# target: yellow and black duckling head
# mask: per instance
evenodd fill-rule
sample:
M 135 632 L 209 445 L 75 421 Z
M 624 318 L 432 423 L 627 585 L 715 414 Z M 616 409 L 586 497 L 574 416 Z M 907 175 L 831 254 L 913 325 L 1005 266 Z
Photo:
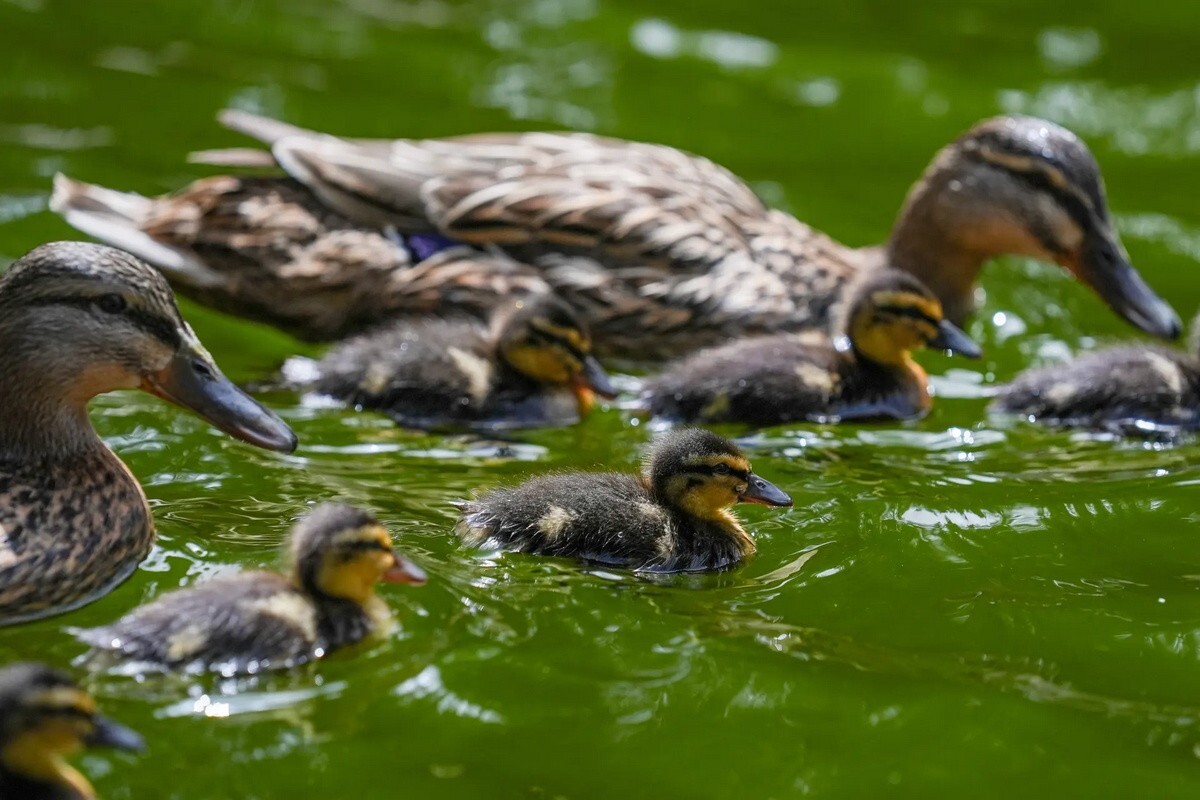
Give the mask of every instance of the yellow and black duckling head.
M 94 700 L 63 673 L 40 664 L 23 662 L 0 669 L 0 796 L 17 800 L 89 800 L 96 795 L 86 779 L 64 760 L 81 749 L 105 747 L 134 751 L 144 750 L 144 741 L 137 733 L 100 715 Z
M 941 151 L 908 196 L 888 245 L 889 263 L 916 275 L 937 291 L 950 318 L 959 323 L 971 309 L 974 282 L 983 263 L 996 256 L 1022 255 L 1058 264 L 1094 290 L 1111 308 L 1142 331 L 1164 338 L 1175 338 L 1182 332 L 1179 318 L 1170 305 L 1154 293 L 1133 267 L 1111 219 L 1099 166 L 1085 143 L 1067 129 L 1045 120 L 1021 116 L 1007 116 L 984 120 Z
M 741 531 L 727 509 L 742 502 L 789 508 L 793 502 L 790 496 L 771 483 L 753 473 L 750 462 L 733 442 L 708 430 L 697 428 L 679 428 L 668 432 L 649 452 L 645 469 L 653 496 L 663 504 L 680 510 L 689 516 L 703 520 L 721 523 L 732 523 Z
M 498 315 L 496 325 L 497 350 L 502 360 L 517 372 L 539 384 L 569 387 L 577 400 L 580 416 L 585 416 L 593 407 L 595 394 L 610 400 L 616 396 L 616 392 L 603 368 L 591 352 L 592 342 L 587 327 L 567 304 L 553 295 L 542 295 L 518 301 L 512 308 Z
M 25 410 L 0 425 L 12 446 L 43 447 L 58 443 L 69 447 L 71 438 L 91 433 L 86 423 L 86 404 L 93 396 L 113 390 L 140 388 L 193 412 L 228 434 L 260 447 L 285 452 L 294 450 L 297 438 L 284 422 L 233 385 L 223 374 L 182 317 L 165 279 L 154 269 L 123 251 L 93 243 L 57 242 L 38 247 L 17 261 L 0 280 L 0 383 L 21 397 L 3 400 L 5 405 Z M 58 434 L 62 442 L 37 441 L 39 430 L 43 437 Z
M 424 571 L 394 549 L 390 533 L 370 512 L 344 504 L 326 503 L 316 507 L 296 525 L 291 535 L 289 546 L 293 583 L 310 595 L 347 600 L 362 607 L 373 599 L 376 585 L 380 582 L 422 584 L 427 580 Z
M 940 302 L 927 287 L 911 275 L 895 270 L 882 270 L 866 277 L 852 291 L 845 303 L 839 328 L 841 333 L 834 341 L 835 348 L 841 352 L 852 352 L 869 361 L 889 367 L 900 367 L 924 374 L 911 358 L 912 351 L 921 348 L 937 349 L 976 359 L 982 355 L 980 347 L 964 332 L 944 317 Z

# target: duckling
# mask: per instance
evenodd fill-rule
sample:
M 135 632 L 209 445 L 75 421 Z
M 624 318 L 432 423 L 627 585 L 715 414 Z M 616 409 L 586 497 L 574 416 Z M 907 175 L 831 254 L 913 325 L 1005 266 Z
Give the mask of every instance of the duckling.
M 297 438 L 284 422 L 239 390 L 223 375 L 180 314 L 167 283 L 157 271 L 125 252 L 94 244 L 59 242 L 40 246 L 21 258 L 0 279 L 0 499 L 0 625 L 68 611 L 102 596 L 124 580 L 148 553 L 154 538 L 153 521 L 142 490 L 133 475 L 97 435 L 88 418 L 86 405 L 95 395 L 119 389 L 140 388 L 196 414 L 227 433 L 255 446 L 291 453 Z
M 599 355 L 641 360 L 672 358 L 742 337 L 826 327 L 842 291 L 863 271 L 889 266 L 915 275 L 935 293 L 951 322 L 961 325 L 974 307 L 976 282 L 984 264 L 1001 255 L 1021 255 L 1058 264 L 1089 286 L 1128 322 L 1153 335 L 1172 339 L 1180 333 L 1179 317 L 1138 277 L 1112 223 L 1098 165 L 1085 144 L 1070 131 L 1045 120 L 1015 115 L 984 120 L 942 149 L 912 188 L 884 246 L 857 249 L 838 243 L 782 211 L 770 209 L 734 174 L 708 160 L 667 147 L 573 133 L 493 134 L 434 140 L 356 141 L 318 133 L 244 112 L 224 111 L 221 123 L 270 145 L 270 153 L 239 150 L 202 153 L 199 160 L 226 166 L 281 166 L 288 178 L 209 178 L 166 198 L 148 199 L 58 177 L 50 207 L 88 234 L 131 249 L 161 267 L 181 292 L 221 309 L 278 325 L 300 336 L 325 341 L 440 297 L 439 310 L 475 312 L 488 296 L 503 299 L 542 283 L 573 305 L 591 328 Z M 437 235 L 459 244 L 425 262 L 401 241 L 388 248 L 386 235 Z M 489 260 L 497 250 L 520 262 L 525 269 Z
M 462 512 L 455 531 L 467 545 L 506 548 L 539 555 L 574 557 L 590 563 L 650 572 L 717 571 L 734 565 L 756 551 L 754 541 L 728 507 L 744 501 L 777 507 L 792 506 L 791 497 L 751 471 L 750 462 L 730 440 L 700 428 L 681 428 L 667 432 L 651 450 L 643 475 L 583 472 L 541 476 L 511 489 L 500 489 L 459 505 Z
M 927 375 L 911 357 L 911 350 L 920 346 L 949 351 L 976 359 L 982 354 L 979 347 L 961 330 L 943 317 L 940 302 L 916 278 L 892 269 L 868 274 L 848 296 L 835 339 L 815 330 L 804 334 L 784 334 L 741 341 L 695 353 L 647 382 L 640 402 L 652 415 L 685 422 L 736 422 L 766 426 L 798 420 L 825 422 L 878 419 L 910 419 L 926 415 L 931 404 Z
M 1129 434 L 1166 433 L 1200 429 L 1200 315 L 1193 322 L 1189 352 L 1148 345 L 1119 346 L 1086 353 L 1066 363 L 1026 370 L 1011 382 L 999 388 L 991 406 L 994 411 L 1021 415 L 1029 419 L 1060 427 L 1079 428 Z
M 344 505 L 328 503 L 316 507 L 292 529 L 289 544 L 291 567 L 289 575 L 260 571 L 218 577 L 195 586 L 171 592 L 131 612 L 111 625 L 85 630 L 71 630 L 79 640 L 94 647 L 91 656 L 102 661 L 117 661 L 165 670 L 215 670 L 229 675 L 292 667 L 320 658 L 331 651 L 357 642 L 391 624 L 391 611 L 374 592 L 377 581 L 422 584 L 427 578 L 422 570 L 394 550 L 389 532 L 368 511 Z
M 0 798 L 7 800 L 95 800 L 95 792 L 85 777 L 66 762 L 65 758 L 78 750 L 104 747 L 132 751 L 144 750 L 144 741 L 137 733 L 99 714 L 94 700 L 64 673 L 38 663 L 16 663 L 0 669 Z
M 612 399 L 616 393 L 600 363 L 591 354 L 590 335 L 570 307 L 550 294 L 520 301 L 497 312 L 490 331 L 471 319 L 401 322 L 345 343 L 318 361 L 302 387 L 346 401 L 358 407 L 382 410 L 404 425 L 421 428 L 458 424 L 487 428 L 571 423 L 589 413 L 596 394 Z

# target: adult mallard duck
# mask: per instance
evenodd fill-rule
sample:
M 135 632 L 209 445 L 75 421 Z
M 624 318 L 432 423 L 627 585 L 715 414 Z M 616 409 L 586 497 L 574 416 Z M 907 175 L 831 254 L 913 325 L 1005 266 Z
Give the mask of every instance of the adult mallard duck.
M 289 540 L 291 567 L 288 575 L 258 571 L 218 578 L 165 595 L 105 627 L 73 631 L 80 640 L 94 647 L 92 656 L 155 668 L 216 670 L 228 675 L 296 666 L 317 659 L 331 651 L 359 641 L 390 623 L 392 613 L 374 591 L 378 581 L 420 584 L 426 581 L 424 572 L 394 550 L 389 532 L 369 512 L 349 506 L 330 503 L 318 506 L 296 525 Z
M 540 295 L 497 308 L 489 330 L 473 319 L 400 321 L 342 344 L 315 363 L 294 361 L 285 366 L 284 375 L 302 376 L 293 386 L 331 396 L 358 407 L 383 411 L 402 424 L 423 428 L 454 426 L 497 428 L 575 423 L 591 410 L 595 393 L 610 399 L 616 394 L 605 372 L 591 352 L 590 336 L 572 309 L 554 295 Z
M 66 611 L 102 596 L 126 578 L 149 552 L 155 534 L 151 514 L 137 480 L 97 435 L 88 418 L 86 405 L 95 395 L 119 389 L 141 388 L 191 411 L 233 436 L 260 447 L 290 453 L 297 440 L 288 426 L 237 388 L 224 376 L 181 316 L 167 283 L 158 272 L 125 252 L 94 244 L 61 242 L 40 246 L 21 258 L 0 279 L 0 498 L 0 625 Z
M 755 551 L 754 541 L 728 509 L 736 503 L 745 502 L 781 507 L 793 505 L 790 496 L 752 472 L 750 463 L 733 442 L 704 429 L 686 428 L 670 431 L 652 448 L 644 475 L 581 472 L 542 476 L 513 488 L 497 490 L 460 505 L 462 513 L 455 532 L 469 545 L 512 549 L 539 555 L 573 557 L 591 563 L 650 572 L 706 571 L 731 567 Z
M 434 140 L 369 141 L 337 138 L 243 112 L 225 111 L 221 122 L 271 145 L 270 153 L 219 151 L 202 155 L 209 163 L 282 166 L 288 178 L 212 178 L 153 201 L 58 177 L 50 206 L 77 228 L 140 254 L 164 270 L 179 291 L 220 308 L 272 323 L 308 339 L 337 338 L 386 315 L 427 308 L 436 296 L 441 308 L 476 309 L 488 296 L 550 288 L 580 310 L 595 336 L 598 352 L 642 359 L 674 356 L 743 336 L 825 325 L 842 289 L 859 271 L 885 265 L 914 274 L 935 292 L 949 319 L 959 325 L 973 308 L 975 283 L 982 266 L 997 255 L 1025 255 L 1060 264 L 1088 285 L 1129 322 L 1158 337 L 1177 337 L 1180 320 L 1133 269 L 1110 219 L 1098 166 L 1085 144 L 1063 127 L 1032 117 L 1001 117 L 982 122 L 942 150 L 910 192 L 886 245 L 859 250 L 838 243 L 780 211 L 767 208 L 739 178 L 712 162 L 668 147 L 576 134 L 493 134 Z M 431 257 L 411 240 L 432 235 L 459 244 Z
M 915 278 L 897 270 L 871 272 L 849 291 L 841 321 L 835 325 L 834 338 L 820 331 L 759 337 L 699 351 L 646 382 L 641 402 L 652 415 L 684 422 L 735 422 L 768 425 L 800 420 L 828 422 L 879 419 L 909 419 L 925 415 L 931 404 L 927 375 L 910 354 L 916 347 L 929 347 L 976 358 L 982 351 L 965 333 L 943 317 L 939 301 Z
M 86 778 L 66 762 L 66 757 L 81 749 L 106 748 L 141 751 L 145 742 L 137 733 L 98 714 L 94 700 L 63 673 L 41 664 L 21 663 L 0 668 L 0 798 L 7 800 L 95 800 L 95 792 Z
M 1087 353 L 1067 362 L 1028 370 L 1006 385 L 999 387 L 991 408 L 1000 412 L 1021 415 L 1030 420 L 1056 426 L 1145 435 L 1164 434 L 1200 429 L 1200 317 L 1194 320 L 1189 352 L 1147 345 L 1122 346 L 1102 349 Z

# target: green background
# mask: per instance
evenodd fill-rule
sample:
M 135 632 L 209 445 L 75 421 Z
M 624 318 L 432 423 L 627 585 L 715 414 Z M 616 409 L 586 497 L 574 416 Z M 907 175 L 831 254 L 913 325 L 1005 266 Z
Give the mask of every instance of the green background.
M 898 427 L 789 426 L 746 438 L 757 471 L 796 495 L 793 511 L 745 510 L 761 553 L 734 573 L 651 582 L 528 557 L 465 552 L 450 535 L 453 498 L 544 470 L 601 465 L 634 469 L 649 434 L 612 408 L 571 429 L 522 435 L 510 458 L 472 441 L 404 433 L 377 416 L 303 407 L 287 393 L 269 397 L 301 434 L 301 449 L 286 458 L 253 450 L 142 394 L 109 395 L 94 402 L 95 425 L 141 479 L 159 520 L 160 545 L 134 578 L 106 599 L 69 616 L 0 632 L 0 661 L 37 657 L 64 666 L 80 653 L 62 626 L 99 624 L 166 590 L 229 568 L 271 564 L 290 521 L 307 503 L 336 496 L 375 508 L 432 578 L 427 587 L 384 590 L 404 623 L 397 636 L 299 672 L 250 683 L 89 678 L 105 708 L 150 739 L 145 756 L 90 754 L 80 761 L 105 798 L 267 798 L 930 797 L 1195 797 L 1200 789 L 1200 605 L 1196 444 L 1162 447 L 1049 432 L 987 416 L 980 390 L 1033 364 L 1136 334 L 1057 269 L 1013 260 L 985 271 L 986 302 L 969 328 L 988 350 L 981 363 L 922 356 L 941 395 L 928 420 Z M 771 202 L 852 245 L 883 239 L 907 189 L 939 146 L 980 118 L 1006 110 L 1042 114 L 1076 129 L 1098 154 L 1125 243 L 1144 276 L 1187 317 L 1200 303 L 1195 261 L 1200 255 L 1200 88 L 1195 49 L 1200 10 L 1194 1 L 921 3 L 674 0 L 650 4 L 625 0 L 293 0 L 289 2 L 0 0 L 0 259 L 11 260 L 40 242 L 77 236 L 43 208 L 53 172 L 141 193 L 162 193 L 211 172 L 183 161 L 187 150 L 245 143 L 216 125 L 213 113 L 231 103 L 349 136 L 429 136 L 495 129 L 579 128 L 680 146 L 731 166 Z M 301 347 L 282 335 L 185 304 L 185 315 L 236 380 L 260 378 Z

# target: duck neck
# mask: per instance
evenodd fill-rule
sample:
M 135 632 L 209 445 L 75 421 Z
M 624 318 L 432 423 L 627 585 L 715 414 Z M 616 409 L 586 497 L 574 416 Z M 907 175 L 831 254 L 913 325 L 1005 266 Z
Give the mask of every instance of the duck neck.
M 963 226 L 961 200 L 954 181 L 947 174 L 935 172 L 924 177 L 911 189 L 885 246 L 887 266 L 915 275 L 938 296 L 947 318 L 956 324 L 962 324 L 974 309 L 974 291 L 978 277 L 985 263 L 996 254 L 982 252 L 960 236 Z
M 0 329 L 0 459 L 68 459 L 102 444 L 88 417 L 87 404 L 91 397 L 73 388 L 79 385 L 79 375 L 61 375 L 50 365 L 38 362 L 33 347 L 22 347 Z

